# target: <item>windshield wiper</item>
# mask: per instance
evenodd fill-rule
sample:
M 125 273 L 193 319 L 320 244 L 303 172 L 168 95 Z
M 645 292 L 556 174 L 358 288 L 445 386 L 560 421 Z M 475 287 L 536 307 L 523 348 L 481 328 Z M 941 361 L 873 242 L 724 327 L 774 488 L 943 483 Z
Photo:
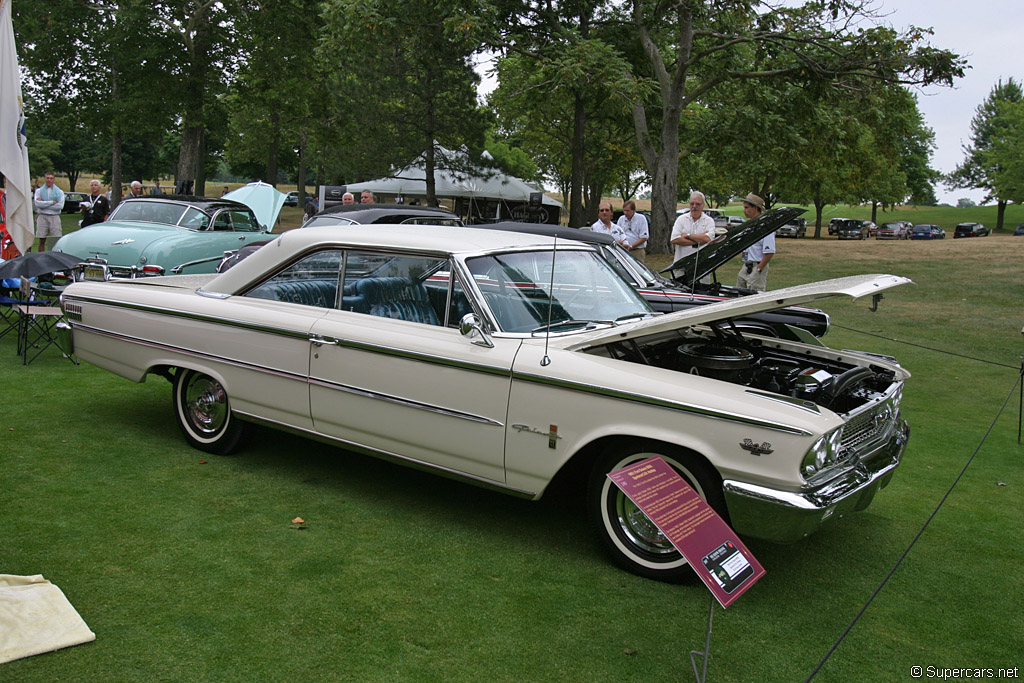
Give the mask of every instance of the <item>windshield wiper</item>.
M 637 312 L 621 316 L 615 319 L 614 324 L 620 324 L 627 321 L 634 319 L 643 319 L 651 317 L 655 314 L 651 312 Z
M 596 320 L 575 319 L 571 320 L 565 320 L 553 322 L 549 324 L 542 325 L 531 330 L 531 334 L 547 331 L 554 331 L 563 328 L 569 329 L 578 328 L 592 328 L 601 325 L 615 326 L 615 321 L 609 320 Z

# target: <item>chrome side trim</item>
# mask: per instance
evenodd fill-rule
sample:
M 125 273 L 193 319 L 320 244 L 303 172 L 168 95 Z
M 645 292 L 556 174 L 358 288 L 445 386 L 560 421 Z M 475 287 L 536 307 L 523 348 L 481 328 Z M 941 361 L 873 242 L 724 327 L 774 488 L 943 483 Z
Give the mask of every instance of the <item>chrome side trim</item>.
M 303 374 L 287 372 L 269 367 L 185 348 L 112 332 L 71 321 L 72 330 L 79 330 L 109 338 L 180 354 L 209 361 L 246 369 L 303 382 L 307 382 L 307 377 Z
M 209 361 L 271 375 L 365 397 L 388 402 L 470 421 L 502 427 L 504 424 L 486 417 L 411 400 L 382 393 L 311 377 L 302 374 L 286 372 L 265 366 L 198 351 L 186 348 L 119 334 L 80 324 L 75 322 L 72 328 L 106 337 Z
M 803 409 L 814 414 L 820 414 L 820 410 L 817 404 L 810 401 L 754 389 L 746 389 L 745 393 L 765 399 L 782 403 Z
M 320 432 L 300 428 L 275 421 L 257 417 L 246 413 L 237 412 L 236 414 L 243 419 L 289 433 L 350 450 L 404 466 L 410 467 L 499 492 L 526 499 L 537 499 L 537 493 L 512 487 L 499 482 L 413 458 L 339 438 L 326 435 Z
M 503 427 L 503 423 L 479 415 L 453 410 L 439 406 L 403 398 L 322 379 L 310 377 L 309 384 L 332 390 L 348 393 L 366 398 L 373 399 L 457 418 L 485 424 Z
M 68 301 L 82 302 L 156 314 L 237 328 L 292 338 L 308 339 L 308 332 L 291 330 L 286 328 L 257 324 L 240 320 L 234 320 L 180 310 L 141 304 L 136 304 L 115 300 L 96 297 L 69 296 Z
M 528 382 L 637 403 L 678 411 L 710 418 L 750 425 L 799 436 L 809 436 L 813 434 L 806 430 L 781 423 L 764 420 L 744 415 L 708 409 L 697 405 L 663 399 L 636 393 L 612 389 L 556 378 L 545 377 L 527 373 L 513 372 L 513 380 Z

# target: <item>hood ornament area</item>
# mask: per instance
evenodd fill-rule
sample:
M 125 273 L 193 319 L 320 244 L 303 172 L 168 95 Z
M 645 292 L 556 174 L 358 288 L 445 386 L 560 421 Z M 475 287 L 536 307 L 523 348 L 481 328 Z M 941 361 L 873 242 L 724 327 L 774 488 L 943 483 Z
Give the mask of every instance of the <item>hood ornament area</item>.
M 111 246 L 122 245 L 133 243 L 135 240 L 131 238 L 127 238 L 117 241 L 111 243 Z
M 741 448 L 757 456 L 771 454 L 774 450 L 772 446 L 769 442 L 763 442 L 759 445 L 752 440 L 748 438 L 739 444 Z

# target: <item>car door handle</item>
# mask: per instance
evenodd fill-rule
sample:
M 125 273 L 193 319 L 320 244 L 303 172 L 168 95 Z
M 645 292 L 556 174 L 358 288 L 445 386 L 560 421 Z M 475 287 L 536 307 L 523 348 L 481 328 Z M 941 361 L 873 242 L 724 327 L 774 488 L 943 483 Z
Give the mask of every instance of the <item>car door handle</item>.
M 326 338 L 322 336 L 318 335 L 314 335 L 309 340 L 314 346 L 333 345 L 337 345 L 339 344 L 338 340 L 330 338 Z

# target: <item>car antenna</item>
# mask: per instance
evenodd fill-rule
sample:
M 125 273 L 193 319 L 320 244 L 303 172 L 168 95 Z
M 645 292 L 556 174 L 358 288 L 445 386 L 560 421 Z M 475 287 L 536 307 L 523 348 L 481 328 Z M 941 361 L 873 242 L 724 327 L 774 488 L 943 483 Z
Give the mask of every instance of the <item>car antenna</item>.
M 547 318 L 547 323 L 545 327 L 545 342 L 544 355 L 540 363 L 543 368 L 547 366 L 551 363 L 548 353 L 548 345 L 551 329 L 551 318 L 553 306 L 553 284 L 555 268 L 555 257 L 557 249 L 557 235 L 555 235 L 552 247 L 552 259 L 550 280 L 549 287 L 549 302 Z

